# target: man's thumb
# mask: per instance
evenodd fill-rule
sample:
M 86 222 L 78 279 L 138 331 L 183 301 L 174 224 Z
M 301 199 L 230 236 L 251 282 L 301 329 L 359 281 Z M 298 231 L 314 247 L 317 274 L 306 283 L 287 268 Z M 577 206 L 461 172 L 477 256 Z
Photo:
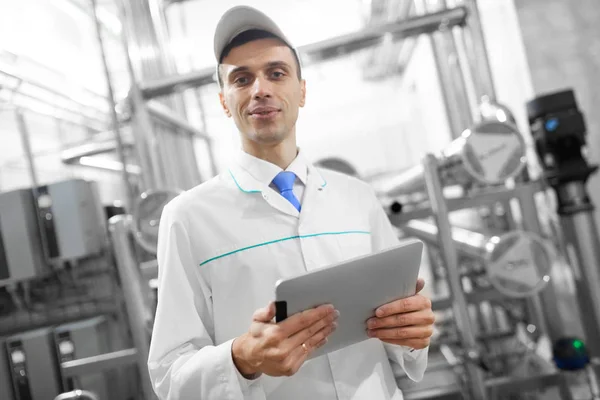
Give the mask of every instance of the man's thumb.
M 254 314 L 253 318 L 255 321 L 267 323 L 272 321 L 276 314 L 275 302 L 271 302 L 266 307 L 258 309 Z

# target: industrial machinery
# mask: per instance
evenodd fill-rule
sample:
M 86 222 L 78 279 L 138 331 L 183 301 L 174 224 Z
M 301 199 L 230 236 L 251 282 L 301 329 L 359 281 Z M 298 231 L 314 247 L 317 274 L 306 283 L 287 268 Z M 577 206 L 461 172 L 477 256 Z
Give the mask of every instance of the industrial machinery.
M 470 129 L 467 129 L 443 151 L 437 156 L 441 177 L 445 185 L 469 185 L 475 183 L 490 185 L 502 183 L 520 173 L 525 164 L 525 144 L 523 138 L 514 125 L 508 122 L 501 122 L 497 120 L 485 120 Z M 423 165 L 417 165 L 403 173 L 388 177 L 379 181 L 371 182 L 377 192 L 386 196 L 391 197 L 423 191 L 425 187 L 424 170 Z
M 529 232 L 515 231 L 498 236 L 487 237 L 482 234 L 453 226 L 452 231 L 452 239 L 458 252 L 467 256 L 477 259 L 483 263 L 487 278 L 494 288 L 505 295 L 513 298 L 526 297 L 533 295 L 544 289 L 550 280 L 550 272 L 555 256 L 551 245 L 537 235 Z M 434 246 L 438 245 L 438 230 L 435 224 L 413 219 L 402 226 L 402 230 L 408 235 L 416 237 Z
M 437 339 L 432 344 L 430 374 L 453 372 L 456 388 L 453 393 L 404 391 L 407 399 L 429 396 L 480 399 L 554 399 L 547 388 L 558 388 L 559 399 L 571 399 L 564 371 L 585 369 L 594 387 L 593 357 L 599 356 L 595 338 L 600 337 L 599 256 L 598 234 L 591 217 L 592 206 L 585 190 L 585 181 L 594 170 L 581 156 L 585 127 L 571 92 L 537 98 L 528 107 L 537 150 L 545 168 L 545 180 L 530 181 L 525 170 L 526 144 L 511 112 L 496 100 L 475 0 L 453 2 L 415 0 L 412 5 L 422 5 L 419 15 L 373 24 L 362 30 L 302 47 L 298 50 L 308 64 L 371 47 L 385 41 L 396 42 L 427 34 L 432 42 L 453 143 L 402 174 L 394 173 L 371 181 L 393 223 L 402 234 L 420 237 L 438 259 L 441 280 L 449 296 L 434 297 L 433 309 L 441 315 Z M 133 366 L 138 370 L 124 378 L 136 382 L 135 395 L 148 400 L 155 398 L 146 368 L 153 315 L 152 281 L 157 276 L 156 252 L 159 220 L 163 206 L 181 192 L 203 180 L 197 166 L 195 144 L 206 143 L 206 161 L 212 174 L 216 171 L 205 120 L 200 130 L 186 120 L 181 89 L 213 84 L 214 68 L 177 75 L 170 56 L 165 10 L 175 2 L 128 1 L 122 6 L 125 54 L 149 53 L 149 57 L 127 59 L 132 85 L 124 112 L 115 102 L 95 1 L 93 9 L 106 80 L 111 123 L 108 141 L 84 144 L 63 152 L 63 163 L 89 165 L 121 172 L 127 195 L 126 208 L 108 210 L 111 248 L 107 249 L 106 223 L 94 184 L 77 179 L 39 186 L 32 171 L 33 188 L 0 194 L 0 310 L 11 310 L 0 314 L 0 333 L 8 336 L 1 346 L 6 359 L 0 358 L 0 398 L 32 399 L 121 398 L 128 388 L 118 387 L 114 371 Z M 556 282 L 551 278 L 562 253 L 568 256 L 584 312 L 585 341 L 565 336 L 561 328 L 568 324 L 556 310 Z M 537 217 L 534 196 L 547 190 L 546 181 L 556 190 L 563 231 L 564 250 L 555 252 Z M 452 226 L 452 213 L 458 210 L 493 210 L 499 203 L 506 213 L 507 229 L 469 230 Z M 114 330 L 125 325 L 121 351 L 101 340 L 109 326 Z M 336 157 L 315 164 L 357 176 L 357 170 Z M 103 167 L 95 155 L 116 152 L 119 162 L 104 158 Z M 15 110 L 22 136 L 28 136 L 21 111 Z
M 446 345 L 443 353 L 450 366 L 464 365 L 463 397 L 486 399 L 500 387 L 496 377 L 490 376 L 489 357 L 482 353 L 482 347 L 494 349 L 500 345 L 481 339 L 473 306 L 490 301 L 501 301 L 502 297 L 477 294 L 478 271 L 462 266 L 463 256 L 476 260 L 483 266 L 486 282 L 508 299 L 523 299 L 523 313 L 520 319 L 533 335 L 531 345 L 539 349 L 541 338 L 546 337 L 554 348 L 553 356 L 546 351 L 537 372 L 531 371 L 520 379 L 511 381 L 513 386 L 543 389 L 553 382 L 559 386 L 560 398 L 572 398 L 566 382 L 569 376 L 557 371 L 585 371 L 593 395 L 597 398 L 598 388 L 594 359 L 597 355 L 600 304 L 597 289 L 600 285 L 598 233 L 591 214 L 593 207 L 585 190 L 585 181 L 598 167 L 588 165 L 580 150 L 585 143 L 585 128 L 582 115 L 577 108 L 572 90 L 540 97 L 530 102 L 528 108 L 538 154 L 543 161 L 545 179 L 556 192 L 563 231 L 558 242 L 565 242 L 562 252 L 567 256 L 577 286 L 578 304 L 584 313 L 583 323 L 587 340 L 565 337 L 559 326 L 569 324 L 556 310 L 559 297 L 554 294 L 561 282 L 551 282 L 552 269 L 565 268 L 555 262 L 558 254 L 544 237 L 538 217 L 534 195 L 546 191 L 545 181 L 530 181 L 521 178 L 510 188 L 502 184 L 512 174 L 504 174 L 498 181 L 480 179 L 482 175 L 473 173 L 472 162 L 463 157 L 454 162 L 448 154 L 455 154 L 455 148 L 465 149 L 464 136 L 451 144 L 451 150 L 438 155 L 427 155 L 421 165 L 387 180 L 379 179 L 373 183 L 386 205 L 390 198 L 397 199 L 387 210 L 392 222 L 407 235 L 418 237 L 439 250 L 451 301 L 443 306 L 434 304 L 434 308 L 451 307 L 459 342 L 458 351 L 453 351 Z M 450 223 L 450 213 L 458 210 L 487 207 L 500 203 L 511 204 L 519 211 L 520 217 L 509 216 L 518 230 L 491 236 L 454 227 Z M 489 165 L 508 165 L 504 162 L 514 158 L 510 151 Z M 442 189 L 447 186 L 459 187 L 452 198 Z M 432 215 L 434 223 L 423 221 Z M 586 357 L 578 349 L 584 349 L 587 343 Z
M 59 372 L 57 368 L 57 360 L 52 335 L 52 329 L 45 328 L 27 332 L 6 338 L 5 351 L 8 357 L 13 392 L 16 400 L 45 400 L 49 398 L 53 398 L 61 393 L 61 382 Z
M 600 239 L 593 215 L 594 207 L 585 188 L 589 177 L 598 170 L 598 166 L 589 164 L 583 153 L 586 142 L 586 128 L 583 114 L 579 111 L 573 90 L 566 90 L 538 97 L 527 104 L 529 117 L 538 155 L 542 161 L 544 177 L 555 192 L 558 203 L 557 211 L 562 227 L 564 249 L 573 271 L 579 308 L 584 316 L 583 323 L 589 355 L 583 362 L 570 368 L 559 362 L 556 349 L 565 343 L 572 343 L 572 348 L 581 349 L 583 345 L 577 346 L 581 341 L 568 338 L 560 338 L 555 345 L 555 359 L 560 369 L 585 370 L 594 400 L 600 399 L 598 359 L 600 355 L 600 290 Z
M 180 193 L 166 190 L 146 192 L 136 202 L 134 216 L 128 215 L 119 215 L 112 218 L 109 223 L 112 244 L 115 251 L 117 268 L 121 279 L 126 282 L 130 290 L 125 292 L 125 302 L 130 322 L 138 367 L 142 370 L 141 381 L 145 400 L 155 398 L 150 379 L 146 372 L 146 365 L 150 343 L 150 333 L 152 328 L 155 305 L 154 289 L 149 282 L 157 279 L 158 267 L 155 257 L 147 261 L 140 263 L 132 245 L 131 237 L 141 248 L 155 256 L 158 239 L 158 224 L 162 210 L 167 203 Z
M 3 249 L 0 269 L 3 274 L 0 281 L 1 291 L 0 335 L 4 336 L 0 353 L 0 381 L 8 381 L 6 385 L 0 384 L 0 398 L 20 400 L 51 399 L 66 391 L 77 389 L 86 389 L 102 398 L 129 398 L 136 390 L 137 372 L 130 367 L 131 352 L 120 350 L 129 342 L 125 316 L 121 309 L 120 289 L 109 248 L 105 211 L 100 202 L 95 182 L 73 179 L 32 188 L 0 193 L 0 235 Z M 80 360 L 101 357 L 117 349 L 117 355 L 123 364 L 96 364 L 95 368 L 79 368 Z
M 102 316 L 86 320 L 61 325 L 54 328 L 53 337 L 56 348 L 59 364 L 90 357 L 100 356 L 111 351 L 109 324 L 106 318 Z M 95 394 L 101 399 L 110 399 L 127 398 L 126 394 L 122 389 L 122 373 L 121 378 L 115 369 L 88 374 L 72 375 L 67 376 L 61 369 L 62 391 L 81 389 L 89 391 Z
M 5 338 L 2 350 L 2 363 L 0 363 L 0 379 L 6 379 L 7 385 L 0 388 L 1 398 L 20 400 L 52 399 L 64 392 L 82 390 L 92 393 L 100 399 L 125 399 L 130 395 L 123 380 L 132 378 L 129 374 L 119 373 L 115 370 L 88 370 L 89 373 L 82 372 L 74 374 L 71 365 L 82 359 L 101 356 L 111 351 L 111 345 L 108 320 L 104 317 L 96 317 L 91 319 L 21 333 Z
M 73 179 L 33 188 L 33 192 L 36 199 L 43 239 L 46 246 L 46 255 L 49 260 L 74 260 L 99 253 L 105 246 L 105 225 L 102 207 L 100 203 L 95 182 L 90 182 L 79 179 Z
M 597 171 L 598 166 L 590 165 L 581 152 L 586 143 L 586 129 L 583 115 L 578 109 L 573 90 L 568 90 L 539 97 L 527 103 L 529 117 L 537 151 L 544 168 L 544 177 L 555 191 L 558 202 L 557 212 L 560 217 L 566 253 L 574 273 L 580 307 L 586 317 L 584 323 L 590 353 L 595 357 L 600 357 L 600 289 L 600 241 L 593 215 L 594 206 L 591 202 L 585 186 L 590 175 Z
M 98 254 L 106 248 L 106 226 L 95 183 L 77 179 L 55 183 L 30 189 L 21 189 L 9 192 L 0 193 L 0 286 L 26 280 L 45 275 L 51 271 L 51 265 L 59 265 L 65 262 L 73 261 Z
M 41 275 L 48 270 L 44 255 L 35 207 L 35 200 L 31 190 L 24 189 L 10 192 L 0 193 L 0 286 Z

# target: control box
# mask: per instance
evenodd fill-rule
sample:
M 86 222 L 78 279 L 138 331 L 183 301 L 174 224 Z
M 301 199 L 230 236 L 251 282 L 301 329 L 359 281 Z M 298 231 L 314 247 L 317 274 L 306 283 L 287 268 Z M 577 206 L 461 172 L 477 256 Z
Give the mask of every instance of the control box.
M 105 317 L 97 317 L 87 320 L 61 325 L 54 329 L 54 340 L 58 359 L 60 364 L 79 359 L 101 355 L 109 352 L 108 324 Z M 113 370 L 97 373 L 68 377 L 61 371 L 64 392 L 80 389 L 95 393 L 100 399 L 123 398 L 115 394 L 110 396 L 111 386 L 117 379 Z
M 37 219 L 33 193 L 30 189 L 24 189 L 0 193 L 0 287 L 13 282 L 30 279 L 46 272 L 48 267 L 45 262 L 39 227 Z
M 72 260 L 82 258 L 99 253 L 105 247 L 107 235 L 103 206 L 101 204 L 96 183 L 78 179 L 73 179 L 38 187 L 36 192 L 42 235 L 47 245 L 47 257 L 51 260 Z
M 59 375 L 59 367 L 55 352 L 52 328 L 45 328 L 22 333 L 6 338 L 5 347 L 8 360 L 9 372 L 15 400 L 45 400 L 52 399 L 61 393 L 61 383 Z

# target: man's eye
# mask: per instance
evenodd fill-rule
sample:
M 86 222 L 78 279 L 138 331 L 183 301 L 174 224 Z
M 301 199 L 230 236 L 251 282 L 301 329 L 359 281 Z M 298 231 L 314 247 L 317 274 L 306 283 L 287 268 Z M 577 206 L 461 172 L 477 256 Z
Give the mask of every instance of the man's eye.
M 244 85 L 248 83 L 248 78 L 246 77 L 240 77 L 236 79 L 235 79 L 234 83 L 238 85 Z
M 273 77 L 276 78 L 280 78 L 284 76 L 285 74 L 283 72 L 279 71 L 274 71 L 272 74 Z

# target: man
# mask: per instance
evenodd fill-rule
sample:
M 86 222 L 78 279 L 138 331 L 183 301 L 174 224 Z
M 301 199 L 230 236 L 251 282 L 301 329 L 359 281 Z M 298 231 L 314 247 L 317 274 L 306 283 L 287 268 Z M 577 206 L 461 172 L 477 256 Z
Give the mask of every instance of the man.
M 215 51 L 221 88 L 220 99 L 225 114 L 233 119 L 241 135 L 242 149 L 230 169 L 213 179 L 181 195 L 165 207 L 160 224 L 158 255 L 159 271 L 159 298 L 150 351 L 149 368 L 155 389 L 161 399 L 402 399 L 391 370 L 391 362 L 398 363 L 414 381 L 422 378 L 425 368 L 433 321 L 430 300 L 418 295 L 382 306 L 366 325 L 371 339 L 332 353 L 306 361 L 310 352 L 323 345 L 336 327 L 337 313 L 331 305 L 324 305 L 295 315 L 278 324 L 274 323 L 274 284 L 279 279 L 390 247 L 399 243 L 388 219 L 370 187 L 357 179 L 337 173 L 318 170 L 306 160 L 296 146 L 296 124 L 299 108 L 304 106 L 306 89 L 297 55 L 279 28 L 267 16 L 249 7 L 234 7 L 222 17 L 215 32 Z M 424 286 L 420 280 L 417 292 Z

